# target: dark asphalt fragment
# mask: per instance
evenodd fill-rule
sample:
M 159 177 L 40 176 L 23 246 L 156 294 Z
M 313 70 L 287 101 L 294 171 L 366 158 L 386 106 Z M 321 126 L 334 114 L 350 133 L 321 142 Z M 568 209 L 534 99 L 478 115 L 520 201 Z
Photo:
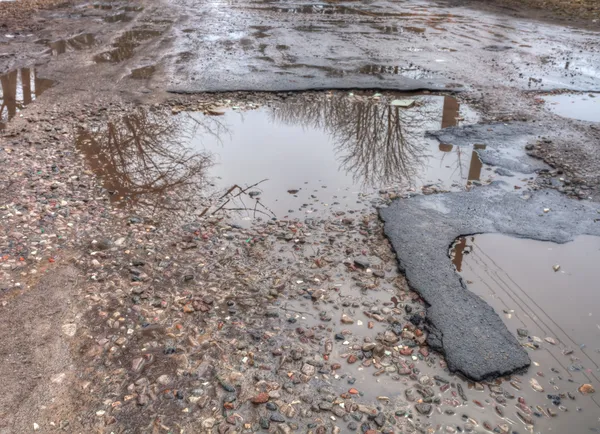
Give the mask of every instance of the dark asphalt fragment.
M 469 291 L 453 267 L 448 251 L 451 244 L 461 235 L 481 233 L 497 233 L 545 241 L 564 243 L 579 235 L 600 235 L 600 221 L 595 204 L 571 200 L 553 190 L 544 190 L 522 196 L 504 192 L 498 185 L 493 185 L 468 192 L 420 196 L 404 200 L 396 200 L 389 207 L 380 210 L 380 215 L 385 223 L 385 232 L 396 252 L 400 269 L 404 272 L 410 284 L 428 303 L 427 318 L 431 332 L 427 341 L 432 347 L 444 353 L 451 371 L 459 372 L 476 381 L 502 376 L 529 366 L 530 359 L 515 337 L 507 329 L 498 314 L 480 298 Z

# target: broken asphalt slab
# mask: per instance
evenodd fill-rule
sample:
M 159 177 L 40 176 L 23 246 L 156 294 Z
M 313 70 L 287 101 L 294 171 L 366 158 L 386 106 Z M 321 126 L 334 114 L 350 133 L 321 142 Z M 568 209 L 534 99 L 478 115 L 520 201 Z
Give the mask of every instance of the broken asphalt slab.
M 457 237 L 477 233 L 500 233 L 512 236 L 559 243 L 565 243 L 580 235 L 600 235 L 600 215 L 593 203 L 569 199 L 554 190 L 544 190 L 521 196 L 514 193 L 507 193 L 496 184 L 466 192 L 419 196 L 408 199 L 394 201 L 389 207 L 380 209 L 379 213 L 385 224 L 384 229 L 396 253 L 400 269 L 406 276 L 411 287 L 417 291 L 428 304 L 427 319 L 431 331 L 427 341 L 431 347 L 445 354 L 449 369 L 476 381 L 494 378 L 524 369 L 530 365 L 529 357 L 516 338 L 509 332 L 499 315 L 480 298 L 471 292 L 455 270 L 449 255 L 449 248 Z
M 428 131 L 427 136 L 437 139 L 441 143 L 450 143 L 456 146 L 470 146 L 480 144 L 486 144 L 486 148 L 477 150 L 480 160 L 485 164 L 500 167 L 505 170 L 513 171 L 523 174 L 530 174 L 549 167 L 542 161 L 531 157 L 525 154 L 523 150 L 528 142 L 539 137 L 544 130 L 538 125 L 524 122 L 512 122 L 510 123 L 501 123 L 481 124 L 447 128 L 436 131 Z
M 429 91 L 439 91 L 458 92 L 465 89 L 460 85 L 454 85 L 440 79 L 436 80 L 419 80 L 398 76 L 375 76 L 356 74 L 351 72 L 344 75 L 343 79 L 325 74 L 318 68 L 311 66 L 302 67 L 303 75 L 282 75 L 277 71 L 265 71 L 259 76 L 254 75 L 225 73 L 218 77 L 205 77 L 198 83 L 170 87 L 167 92 L 181 94 L 192 94 L 202 92 L 214 93 L 219 92 L 252 91 L 284 92 L 293 91 L 333 90 L 393 90 L 406 92 Z

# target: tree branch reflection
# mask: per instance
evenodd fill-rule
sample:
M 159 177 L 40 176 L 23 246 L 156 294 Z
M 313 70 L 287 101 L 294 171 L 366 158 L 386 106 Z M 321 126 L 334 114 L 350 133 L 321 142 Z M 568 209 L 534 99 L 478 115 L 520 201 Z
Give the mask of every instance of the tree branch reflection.
M 106 125 L 95 131 L 82 131 L 77 138 L 77 146 L 85 155 L 92 169 L 102 180 L 104 188 L 111 193 L 111 200 L 116 206 L 134 205 L 153 213 L 160 210 L 179 211 L 189 209 L 200 196 L 199 192 L 207 185 L 207 171 L 213 163 L 213 156 L 207 152 L 195 152 L 189 145 L 190 139 L 202 129 L 204 134 L 219 134 L 225 127 L 214 118 L 196 119 L 192 122 L 176 117 L 165 111 L 150 111 L 140 108 L 120 118 L 110 120 Z
M 417 173 L 426 161 L 426 144 L 422 137 L 428 123 L 440 118 L 439 108 L 426 99 L 418 100 L 414 107 L 409 109 L 350 99 L 342 95 L 335 95 L 306 102 L 282 104 L 271 112 L 273 121 L 322 129 L 328 132 L 335 143 L 335 150 L 338 155 L 341 169 L 351 174 L 355 182 L 372 187 L 382 186 L 394 183 L 412 183 Z

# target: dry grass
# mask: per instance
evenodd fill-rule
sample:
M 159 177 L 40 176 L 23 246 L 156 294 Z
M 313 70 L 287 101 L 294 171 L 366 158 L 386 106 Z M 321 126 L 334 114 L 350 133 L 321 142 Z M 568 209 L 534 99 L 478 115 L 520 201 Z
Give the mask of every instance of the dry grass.
M 600 0 L 502 0 L 508 3 L 518 6 L 528 6 L 550 12 L 558 17 L 566 17 L 586 19 L 598 19 L 600 23 Z
M 6 1 L 0 2 L 0 20 L 5 26 L 10 27 L 16 23 L 24 24 L 27 25 L 27 21 L 32 18 L 32 16 L 37 10 L 50 9 L 63 5 L 69 5 L 73 3 L 72 0 L 17 0 L 15 1 Z

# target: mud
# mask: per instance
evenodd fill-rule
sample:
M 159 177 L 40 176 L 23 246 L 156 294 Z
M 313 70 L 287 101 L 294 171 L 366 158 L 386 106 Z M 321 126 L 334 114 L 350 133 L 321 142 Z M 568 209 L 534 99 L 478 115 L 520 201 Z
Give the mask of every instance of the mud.
M 141 27 L 139 28 L 127 31 L 117 38 L 115 42 L 113 43 L 114 49 L 94 56 L 94 61 L 97 63 L 102 63 L 106 62 L 113 63 L 119 63 L 124 61 L 133 57 L 135 53 L 135 49 L 141 45 L 145 41 L 154 38 L 160 35 L 161 31 Z
M 95 36 L 90 33 L 83 33 L 68 39 L 64 39 L 47 43 L 50 48 L 51 54 L 57 56 L 65 53 L 70 50 L 75 50 L 77 51 L 87 49 L 91 47 L 95 44 Z
M 190 14 L 183 23 L 175 25 L 177 33 L 186 30 L 185 37 L 179 39 L 176 50 L 181 53 L 193 53 L 183 66 L 174 69 L 169 89 L 175 92 L 227 91 L 242 90 L 291 90 L 351 88 L 412 89 L 472 89 L 490 83 L 510 83 L 510 88 L 543 90 L 560 89 L 597 90 L 598 54 L 594 48 L 597 32 L 582 30 L 567 33 L 559 26 L 504 16 L 488 11 L 477 12 L 461 7 L 423 2 L 402 3 L 384 2 L 369 5 L 344 2 L 334 5 L 273 5 L 268 2 L 237 2 L 234 8 L 226 3 L 199 5 L 189 0 L 183 8 Z M 409 74 L 388 73 L 405 68 L 417 72 Z M 469 68 L 475 55 L 478 59 L 478 69 Z M 263 26 L 269 22 L 269 29 L 256 33 L 257 26 Z M 418 31 L 392 31 L 403 28 L 418 28 Z M 321 43 L 326 36 L 328 44 Z
M 502 192 L 498 187 L 491 186 L 462 193 L 417 197 L 406 200 L 397 200 L 390 207 L 379 210 L 385 224 L 385 230 L 398 256 L 398 261 L 412 288 L 419 292 L 428 303 L 427 316 L 431 328 L 430 345 L 444 352 L 449 368 L 476 380 L 512 372 L 529 366 L 531 361 L 514 336 L 507 330 L 498 314 L 478 297 L 468 290 L 468 285 L 457 275 L 447 254 L 447 249 L 460 235 L 495 232 L 541 240 L 567 242 L 577 235 L 585 234 L 600 235 L 600 229 L 597 208 L 590 204 L 573 202 L 554 191 L 541 191 L 520 195 Z M 430 237 L 433 230 L 437 236 Z M 440 264 L 431 268 L 431 263 Z
M 393 432 L 546 431 L 593 425 L 593 398 L 576 391 L 589 372 L 578 349 L 556 358 L 564 363 L 558 374 L 540 353 L 560 349 L 532 326 L 528 336 L 517 338 L 537 369 L 478 384 L 448 371 L 446 359 L 427 344 L 426 302 L 407 285 L 372 207 L 399 197 L 422 204 L 449 200 L 441 191 L 459 192 L 453 211 L 467 223 L 464 195 L 490 188 L 477 186 L 502 178 L 501 192 L 517 190 L 523 198 L 543 184 L 577 198 L 593 196 L 597 132 L 589 122 L 562 118 L 549 110 L 540 89 L 598 89 L 597 30 L 542 21 L 490 7 L 474 10 L 455 4 L 340 3 L 306 7 L 278 2 L 181 2 L 169 5 L 141 0 L 134 7 L 121 2 L 75 4 L 34 14 L 25 21 L 4 21 L 0 67 L 7 71 L 35 64 L 36 74 L 56 84 L 7 122 L 0 153 L 6 177 L 1 177 L 2 215 L 1 300 L 10 320 L 47 311 L 25 298 L 41 271 L 54 290 L 72 286 L 46 278 L 58 275 L 67 251 L 78 252 L 72 262 L 79 273 L 73 315 L 66 318 L 72 369 L 27 369 L 27 348 L 51 348 L 56 357 L 57 322 L 40 318 L 36 324 L 50 326 L 50 334 L 7 325 L 1 338 L 8 348 L 23 344 L 22 359 L 3 358 L 0 370 L 26 377 L 27 399 L 11 380 L 2 421 L 10 432 L 59 430 L 78 432 L 293 432 Z M 309 85 L 322 86 L 431 87 L 462 92 L 418 97 L 391 91 L 288 93 Z M 167 96 L 166 87 L 192 92 L 215 85 L 217 89 L 254 88 L 268 91 L 271 84 L 287 91 Z M 401 171 L 386 158 L 384 141 L 363 139 L 390 136 L 390 125 L 405 134 L 391 157 L 406 159 Z M 390 109 L 391 101 L 412 98 L 435 103 Z M 253 216 L 257 198 L 276 210 L 276 216 Z M 244 200 L 241 226 L 239 212 L 221 206 L 231 197 Z M 381 115 L 374 128 L 349 128 L 376 113 Z M 93 43 L 68 44 L 84 30 Z M 331 189 L 351 193 L 336 206 Z M 578 211 L 567 212 L 562 220 L 577 226 Z M 265 171 L 274 182 L 246 189 L 261 180 Z M 298 180 L 292 187 L 282 180 L 281 171 Z M 280 150 L 286 164 L 268 164 Z M 535 378 L 547 393 L 536 392 L 529 383 Z M 500 152 L 496 168 L 485 155 Z M 456 285 L 455 273 L 438 287 Z M 127 36 L 142 31 L 159 32 L 148 37 Z M 565 225 L 565 240 L 578 231 Z M 256 127 L 268 128 L 274 134 L 261 136 Z M 475 132 L 461 142 L 462 129 Z M 54 56 L 47 44 L 59 41 Z M 522 223 L 506 222 L 503 232 Z M 442 264 L 450 263 L 445 244 Z M 50 309 L 65 298 L 51 298 Z M 444 128 L 442 141 L 434 134 Z

